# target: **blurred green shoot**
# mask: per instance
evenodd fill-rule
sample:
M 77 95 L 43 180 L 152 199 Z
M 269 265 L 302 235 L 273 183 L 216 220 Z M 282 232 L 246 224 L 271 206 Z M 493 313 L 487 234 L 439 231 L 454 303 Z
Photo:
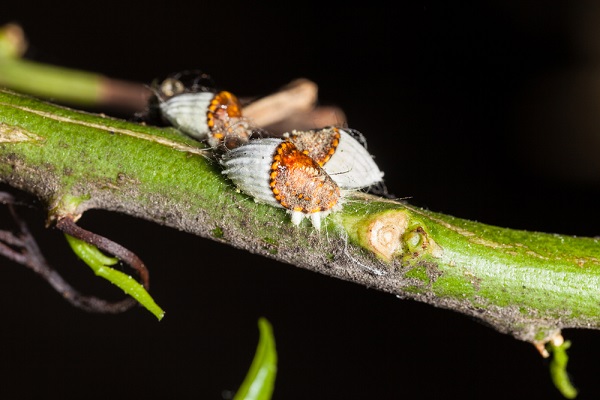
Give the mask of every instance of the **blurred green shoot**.
M 267 400 L 271 399 L 277 371 L 277 355 L 275 343 L 271 325 L 265 318 L 260 318 L 258 322 L 260 337 L 255 356 L 248 372 L 244 380 L 233 399 L 234 400 Z

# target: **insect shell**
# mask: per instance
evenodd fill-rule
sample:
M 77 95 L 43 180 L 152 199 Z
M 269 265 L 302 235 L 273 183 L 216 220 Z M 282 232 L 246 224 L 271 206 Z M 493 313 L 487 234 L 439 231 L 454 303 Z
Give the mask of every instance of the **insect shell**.
M 319 231 L 322 218 L 339 207 L 341 195 L 339 187 L 320 166 L 317 162 L 300 150 L 292 142 L 275 138 L 253 139 L 247 144 L 226 152 L 221 159 L 221 163 L 224 167 L 223 173 L 237 186 L 239 190 L 253 197 L 256 201 L 287 209 L 291 214 L 292 223 L 298 226 L 304 218 L 309 218 L 315 228 Z
M 379 168 L 366 148 L 366 140 L 358 131 L 333 127 L 327 127 L 318 130 L 300 131 L 295 130 L 284 134 L 284 138 L 294 143 L 297 148 L 315 160 L 332 178 L 341 188 L 349 190 L 367 188 L 382 182 L 384 174 Z
M 247 122 L 242 115 L 242 107 L 237 97 L 228 91 L 216 91 L 213 87 L 212 82 L 203 85 L 203 78 L 208 79 L 205 74 L 194 77 L 195 71 L 173 74 L 154 87 L 155 93 L 162 118 L 184 133 L 200 141 L 205 141 L 212 147 L 223 145 L 228 148 L 233 148 L 246 143 L 249 139 L 250 132 Z

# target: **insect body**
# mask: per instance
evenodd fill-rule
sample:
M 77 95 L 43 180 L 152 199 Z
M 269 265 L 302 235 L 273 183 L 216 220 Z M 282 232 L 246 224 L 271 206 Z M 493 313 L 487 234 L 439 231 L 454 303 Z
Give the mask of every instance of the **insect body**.
M 303 131 L 291 131 L 277 138 L 265 131 L 260 131 L 262 138 L 253 138 L 253 129 L 242 114 L 242 107 L 236 96 L 229 92 L 216 90 L 209 76 L 198 71 L 190 71 L 171 75 L 154 86 L 154 110 L 158 110 L 165 121 L 197 140 L 206 142 L 215 150 L 214 155 L 224 168 L 222 172 L 243 192 L 259 202 L 287 209 L 294 224 L 298 225 L 307 217 L 316 229 L 320 229 L 322 218 L 341 207 L 342 190 L 374 189 L 383 186 L 383 175 L 366 148 L 366 141 L 361 133 L 350 129 L 334 127 Z
M 365 147 L 366 141 L 359 132 L 351 130 L 332 127 L 327 127 L 322 129 L 305 131 L 291 131 L 283 136 L 295 144 L 297 148 L 315 160 L 332 178 L 342 189 L 363 189 L 382 182 L 383 174 Z
M 225 153 L 220 161 L 224 168 L 223 173 L 231 179 L 241 191 L 253 197 L 256 201 L 287 209 L 291 214 L 293 224 L 298 225 L 305 217 L 309 218 L 316 229 L 320 229 L 321 219 L 339 206 L 341 194 L 338 186 L 328 174 L 321 168 L 317 162 L 296 147 L 292 142 L 274 138 L 252 140 L 247 144 Z
M 246 120 L 242 117 L 242 107 L 237 97 L 228 91 L 216 91 L 212 87 L 198 84 L 199 77 L 190 84 L 181 79 L 179 74 L 167 78 L 159 84 L 155 91 L 161 116 L 172 125 L 184 133 L 200 141 L 205 141 L 212 147 L 216 147 L 222 144 L 228 148 L 234 148 L 247 142 L 251 133 Z

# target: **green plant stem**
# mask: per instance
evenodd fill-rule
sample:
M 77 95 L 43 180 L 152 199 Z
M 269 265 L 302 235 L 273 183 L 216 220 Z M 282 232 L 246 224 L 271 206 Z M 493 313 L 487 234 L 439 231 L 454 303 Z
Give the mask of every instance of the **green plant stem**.
M 4 86 L 23 93 L 27 93 L 61 103 L 87 107 L 106 107 L 120 110 L 124 112 L 140 112 L 145 109 L 150 92 L 149 88 L 142 84 L 107 78 L 101 74 L 32 61 L 21 58 L 27 47 L 27 41 L 21 27 L 15 24 L 7 24 L 0 27 L 0 87 Z
M 45 64 L 38 63 L 16 58 L 0 58 L 0 86 L 9 86 L 14 89 L 26 93 L 35 93 L 39 96 L 73 104 L 90 105 L 98 104 L 101 99 L 101 90 L 102 76 L 93 73 Z
M 550 372 L 552 380 L 556 387 L 565 398 L 572 399 L 578 396 L 578 391 L 572 384 L 568 375 L 567 370 L 568 357 L 567 350 L 571 345 L 571 341 L 565 341 L 560 344 L 555 344 L 551 341 L 548 345 L 549 350 L 552 357 L 550 361 Z
M 306 221 L 299 227 L 293 226 L 284 210 L 256 203 L 250 198 L 236 191 L 201 144 L 172 129 L 162 129 L 70 110 L 4 90 L 0 92 L 0 181 L 36 195 L 48 209 L 49 223 L 66 214 L 77 216 L 91 208 L 113 210 L 159 223 L 320 273 L 472 316 L 502 332 L 530 342 L 543 343 L 564 327 L 600 328 L 600 250 L 598 239 L 520 231 L 490 226 L 424 210 L 407 204 L 358 193 L 346 198 L 343 209 L 325 219 L 322 230 L 318 233 Z M 74 196 L 83 200 L 75 205 L 70 200 Z

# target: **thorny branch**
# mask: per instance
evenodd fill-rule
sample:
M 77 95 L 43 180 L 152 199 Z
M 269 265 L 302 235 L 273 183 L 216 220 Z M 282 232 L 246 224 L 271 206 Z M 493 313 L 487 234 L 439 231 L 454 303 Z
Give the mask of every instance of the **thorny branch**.
M 306 79 L 297 79 L 284 86 L 277 92 L 259 99 L 244 99 L 244 114 L 258 126 L 268 127 L 272 132 L 283 132 L 293 127 L 302 129 L 310 127 L 314 124 L 323 125 L 345 123 L 345 116 L 340 108 L 329 106 L 316 106 L 318 87 L 314 82 Z M 0 231 L 0 254 L 17 263 L 27 266 L 35 271 L 66 299 L 75 306 L 88 311 L 108 313 L 119 313 L 127 310 L 136 304 L 135 298 L 127 298 L 116 303 L 109 302 L 95 297 L 82 295 L 66 282 L 47 262 L 25 223 L 16 213 L 14 197 L 7 192 L 1 192 L 0 202 L 6 204 L 18 227 L 18 234 L 8 231 Z M 113 255 L 136 270 L 145 289 L 149 290 L 149 273 L 141 259 L 131 251 L 108 239 L 83 229 L 77 225 L 72 217 L 64 216 L 57 220 L 56 227 L 63 232 L 91 244 L 108 253 Z M 101 103 L 110 106 L 125 110 L 129 109 L 141 113 L 151 93 L 147 85 L 130 82 L 123 82 L 103 77 L 100 81 Z M 306 125 L 309 120 L 311 125 Z
M 87 116 L 56 117 L 52 112 L 39 110 L 36 103 L 14 98 L 13 94 L 0 91 L 6 99 L 0 106 L 18 117 L 0 122 L 0 133 L 8 145 L 4 150 L 0 142 L 0 156 L 10 168 L 0 178 L 15 187 L 32 191 L 50 205 L 61 195 L 72 195 L 72 176 L 79 176 L 92 200 L 78 208 L 78 213 L 93 208 L 122 211 L 202 236 L 226 242 L 231 245 L 319 272 L 441 307 L 455 310 L 482 320 L 498 330 L 534 344 L 543 356 L 548 356 L 546 344 L 566 351 L 559 329 L 567 327 L 600 328 L 600 320 L 597 310 L 600 282 L 600 258 L 597 240 L 508 230 L 476 223 L 377 198 L 365 199 L 360 207 L 347 207 L 335 217 L 334 225 L 341 233 L 345 247 L 351 242 L 354 256 L 362 260 L 349 265 L 336 256 L 339 246 L 288 228 L 274 211 L 251 206 L 233 193 L 221 190 L 222 181 L 216 177 L 212 169 L 193 156 L 198 149 L 170 136 L 168 132 L 154 131 L 156 148 L 147 147 L 160 162 L 152 164 L 153 169 L 170 168 L 168 173 L 147 172 L 146 164 L 121 165 L 115 181 L 113 166 L 97 162 L 107 157 L 94 157 L 94 174 L 88 174 L 89 163 L 83 163 L 84 171 L 77 171 L 80 152 L 75 157 L 54 159 L 39 167 L 39 158 L 35 148 L 20 147 L 17 143 L 42 141 L 57 134 L 76 149 L 98 146 L 101 153 L 113 152 L 116 160 L 139 152 L 140 144 L 126 143 L 131 138 L 148 141 L 149 136 L 138 127 L 120 128 L 110 121 Z M 316 85 L 301 79 L 282 90 L 283 97 L 269 97 L 250 102 L 244 109 L 245 116 L 273 133 L 306 128 L 303 124 L 309 121 L 311 125 L 344 125 L 345 119 L 341 110 L 316 106 Z M 15 212 L 13 196 L 0 192 L 0 203 L 5 203 L 17 225 L 17 233 L 0 230 L 0 254 L 37 272 L 74 305 L 91 311 L 120 312 L 136 303 L 132 298 L 114 304 L 79 294 L 49 267 L 24 223 Z M 139 113 L 150 94 L 147 85 L 118 82 L 94 75 L 82 74 L 90 93 L 84 99 L 95 105 L 129 106 Z M 147 270 L 134 254 L 110 241 L 79 228 L 72 218 L 62 214 L 56 220 L 59 229 L 116 255 L 138 271 L 147 288 Z M 13 72 L 13 88 L 29 93 L 31 64 L 18 60 L 21 48 L 17 39 L 11 62 L 4 63 L 5 71 Z M 88 134 L 70 138 L 68 129 L 49 130 L 46 123 L 53 120 L 65 126 L 72 125 Z M 378 262 L 372 255 L 385 258 L 388 274 L 371 274 L 365 264 Z M 99 137 L 107 132 L 122 145 L 103 149 Z M 178 152 L 187 146 L 190 157 L 184 158 L 157 146 L 170 142 Z M 42 65 L 42 76 L 57 78 L 57 69 Z M 72 95 L 63 79 L 58 93 Z M 179 175 L 179 188 L 170 181 L 172 175 Z M 565 364 L 556 369 L 564 376 Z M 106 186 L 115 190 L 107 197 Z M 70 146 L 63 146 L 58 150 L 65 153 Z M 160 181 L 160 176 L 169 177 L 167 182 Z M 268 236 L 260 228 L 269 227 Z M 223 203 L 236 206 L 223 209 Z M 34 121 L 46 117 L 43 124 Z M 297 103 L 298 97 L 309 101 Z M 193 183 L 201 181 L 201 189 Z M 298 90 L 305 93 L 296 98 Z

